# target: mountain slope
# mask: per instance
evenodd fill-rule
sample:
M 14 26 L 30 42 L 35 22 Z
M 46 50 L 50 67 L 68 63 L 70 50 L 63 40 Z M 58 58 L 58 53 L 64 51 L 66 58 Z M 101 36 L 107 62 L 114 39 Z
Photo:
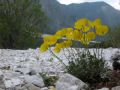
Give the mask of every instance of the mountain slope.
M 48 31 L 49 30 L 44 31 L 48 33 L 53 33 L 57 30 L 64 27 L 69 27 L 73 26 L 75 21 L 81 18 L 87 18 L 91 20 L 93 20 L 97 18 L 101 18 L 104 24 L 106 24 L 110 26 L 111 27 L 113 27 L 119 24 L 120 24 L 120 11 L 119 11 L 115 9 L 111 6 L 104 2 L 98 2 L 88 3 L 76 4 L 64 5 L 59 3 L 58 1 L 54 0 L 41 0 L 42 7 L 44 11 L 50 19 L 49 25 L 51 29 Z

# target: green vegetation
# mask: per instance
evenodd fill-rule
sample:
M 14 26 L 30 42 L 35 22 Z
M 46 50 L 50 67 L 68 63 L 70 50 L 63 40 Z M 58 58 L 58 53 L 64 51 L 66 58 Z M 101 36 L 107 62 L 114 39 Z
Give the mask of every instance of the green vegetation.
M 120 48 L 120 27 L 117 27 L 115 28 L 111 31 L 109 36 L 110 38 L 109 43 L 110 43 L 112 47 Z
M 40 77 L 41 75 L 45 84 L 45 86 L 48 86 L 46 87 L 50 86 L 54 86 L 56 82 L 58 79 L 58 77 L 56 76 L 50 76 L 45 73 L 39 73 L 40 75 Z
M 103 48 L 107 48 L 111 47 L 116 48 L 120 48 L 120 27 L 118 27 L 120 26 L 116 27 L 110 30 L 109 35 L 108 33 L 107 39 L 100 43 L 96 44 L 95 44 L 91 47 L 95 47 L 94 48 L 99 46 L 99 47 Z
M 39 4 L 39 0 L 0 0 L 0 48 L 4 48 L 19 49 L 34 48 L 38 42 L 42 32 L 45 28 L 47 24 L 47 19 L 44 13 L 41 9 L 41 5 Z
M 107 73 L 107 66 L 106 67 L 105 60 L 102 58 L 99 59 L 96 57 L 96 53 L 94 53 L 94 55 L 91 55 L 89 51 L 81 52 L 80 51 L 76 50 L 77 51 L 77 54 L 75 54 L 76 56 L 75 57 L 72 54 L 68 57 L 71 58 L 69 61 L 69 65 L 66 68 L 68 73 L 72 74 L 73 75 L 75 76 L 81 80 L 90 84 L 98 83 L 105 80 L 106 77 L 106 73 Z M 73 56 L 74 58 L 72 58 Z M 76 59 L 75 57 L 77 57 Z

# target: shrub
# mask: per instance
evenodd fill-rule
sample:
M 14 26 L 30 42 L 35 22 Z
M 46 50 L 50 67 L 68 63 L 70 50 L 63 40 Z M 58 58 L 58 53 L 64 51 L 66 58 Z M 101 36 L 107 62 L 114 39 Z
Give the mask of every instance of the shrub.
M 48 86 L 46 87 L 50 86 L 54 86 L 56 82 L 58 79 L 58 77 L 56 76 L 48 76 L 48 75 L 44 73 L 40 73 L 40 74 L 42 77 L 45 84 L 45 86 Z
M 86 53 L 77 54 L 77 57 L 79 58 L 72 58 L 75 60 L 71 60 L 70 59 L 69 64 L 66 68 L 67 72 L 75 76 L 83 81 L 88 83 L 91 84 L 100 82 L 104 80 L 105 78 L 104 76 L 106 75 L 107 69 L 105 61 L 104 62 L 103 58 L 98 59 L 96 56 L 96 55 L 97 54 L 91 55 L 89 51 Z

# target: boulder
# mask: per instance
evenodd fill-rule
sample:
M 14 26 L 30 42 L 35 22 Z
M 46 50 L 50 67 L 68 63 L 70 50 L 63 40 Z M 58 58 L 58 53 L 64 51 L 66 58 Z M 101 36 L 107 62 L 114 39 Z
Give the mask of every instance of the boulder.
M 120 86 L 115 86 L 117 87 L 114 87 L 110 90 L 120 90 Z
M 12 88 L 16 86 L 24 84 L 24 81 L 18 78 L 12 78 L 8 80 L 5 80 L 4 83 L 6 88 Z
M 6 90 L 1 88 L 0 88 L 0 90 Z
M 27 89 L 28 90 L 41 90 L 41 88 L 29 83 L 30 84 L 25 85 Z
M 110 89 L 105 87 L 100 89 L 94 89 L 97 90 L 108 90 Z
M 64 74 L 61 76 L 60 77 L 56 84 L 56 89 L 59 90 L 86 90 L 88 86 L 86 85 L 88 84 L 86 84 L 82 81 L 75 77 L 69 74 Z
M 0 71 L 0 90 L 1 90 L 5 88 L 4 81 L 3 80 L 4 76 L 2 71 Z
M 35 75 L 29 76 L 31 75 L 26 75 L 25 74 L 24 79 L 26 83 L 30 83 L 36 86 L 40 87 L 44 87 L 45 86 L 44 83 L 43 78 L 41 76 Z
M 30 75 L 36 75 L 37 74 L 35 70 L 29 70 L 31 71 L 26 74 Z
M 46 87 L 42 88 L 40 89 L 42 90 L 50 90 Z
M 116 51 L 111 57 L 111 60 L 116 60 L 114 61 L 119 60 L 120 60 L 120 51 Z

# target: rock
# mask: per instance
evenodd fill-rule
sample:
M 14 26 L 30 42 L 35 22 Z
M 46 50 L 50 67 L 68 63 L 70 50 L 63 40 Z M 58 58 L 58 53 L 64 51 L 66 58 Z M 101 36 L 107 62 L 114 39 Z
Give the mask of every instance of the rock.
M 4 76 L 3 77 L 3 73 L 4 72 L 0 71 L 0 81 L 2 81 Z
M 36 86 L 40 87 L 44 87 L 45 86 L 43 80 L 41 76 L 36 75 L 28 76 L 30 75 L 25 75 L 24 78 L 26 83 L 30 83 Z
M 30 70 L 30 72 L 26 74 L 32 75 L 36 75 L 37 74 L 35 70 Z
M 55 90 L 57 89 L 53 86 L 51 86 L 50 85 L 49 90 Z
M 1 88 L 0 88 L 0 90 L 6 90 Z
M 5 87 L 3 80 L 4 76 L 2 71 L 0 71 L 0 90 L 4 89 Z
M 3 74 L 3 73 L 0 69 L 0 76 L 4 75 Z
M 12 88 L 18 85 L 20 85 L 24 83 L 23 80 L 22 80 L 18 78 L 13 78 L 9 80 L 5 80 L 4 83 L 6 88 Z
M 25 85 L 27 89 L 28 90 L 41 90 L 40 87 L 38 87 L 34 85 L 29 83 L 30 84 Z
M 6 88 L 5 87 L 4 83 L 0 83 L 0 88 L 2 89 Z
M 113 87 L 112 90 L 120 90 L 120 86 L 115 86 L 117 87 Z
M 108 90 L 110 89 L 105 87 L 100 89 L 94 89 L 97 90 Z
M 42 90 L 50 90 L 46 87 L 42 88 L 40 89 Z
M 16 67 L 15 72 L 18 72 L 25 75 L 26 74 L 30 72 L 30 69 L 26 68 L 17 68 Z
M 75 77 L 69 74 L 65 74 L 61 76 L 60 77 L 56 84 L 56 89 L 59 90 L 86 90 L 88 86 L 82 81 Z
M 120 51 L 116 51 L 111 57 L 111 60 L 120 60 Z

